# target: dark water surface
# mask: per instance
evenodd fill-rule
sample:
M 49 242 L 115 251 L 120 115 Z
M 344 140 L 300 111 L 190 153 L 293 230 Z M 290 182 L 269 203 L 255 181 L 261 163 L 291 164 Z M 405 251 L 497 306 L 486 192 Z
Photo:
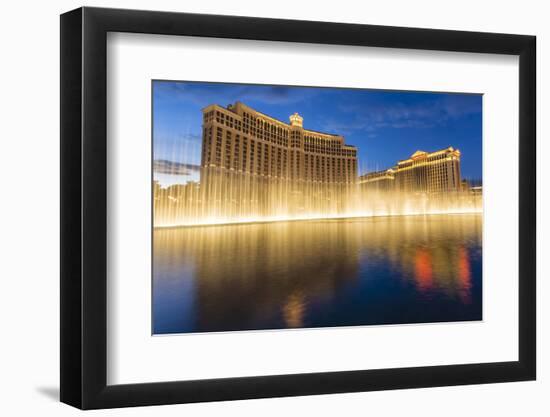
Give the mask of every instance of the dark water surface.
M 441 215 L 310 221 L 162 229 L 154 230 L 153 329 L 154 334 L 263 329 L 390 324 L 482 320 L 482 215 Z

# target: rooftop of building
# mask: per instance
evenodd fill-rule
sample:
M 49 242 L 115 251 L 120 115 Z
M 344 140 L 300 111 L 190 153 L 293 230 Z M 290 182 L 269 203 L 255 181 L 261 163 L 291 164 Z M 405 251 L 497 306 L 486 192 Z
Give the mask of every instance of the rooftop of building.
M 460 151 L 451 146 L 432 152 L 427 152 L 422 150 L 418 150 L 412 154 L 409 158 L 402 160 L 398 160 L 398 165 L 400 164 L 409 162 L 413 160 L 423 158 L 427 158 L 442 154 L 446 154 L 451 153 L 456 154 L 460 157 Z
M 240 107 L 244 108 L 250 112 L 257 114 L 269 120 L 282 125 L 287 128 L 291 128 L 293 126 L 291 123 L 287 123 L 257 110 L 239 101 L 234 104 L 229 104 L 225 107 L 214 103 L 202 109 L 203 112 L 213 106 L 232 113 L 238 116 L 237 109 Z M 323 132 L 303 128 L 303 117 L 296 112 L 295 112 L 289 116 L 290 121 L 295 120 L 299 123 L 294 125 L 301 127 L 306 134 L 309 133 L 324 136 L 331 138 L 344 140 L 344 136 L 341 135 Z M 342 143 L 343 147 L 353 149 L 357 149 L 357 146 Z
M 399 167 L 399 165 L 410 162 L 413 160 L 420 158 L 426 158 L 442 154 L 455 154 L 460 157 L 460 150 L 450 146 L 449 147 L 432 152 L 428 152 L 420 150 L 418 150 L 411 155 L 408 159 L 403 160 L 399 160 L 396 165 L 390 168 L 382 170 L 377 171 L 373 171 L 362 174 L 360 177 L 364 177 L 385 174 L 391 174 L 396 171 Z

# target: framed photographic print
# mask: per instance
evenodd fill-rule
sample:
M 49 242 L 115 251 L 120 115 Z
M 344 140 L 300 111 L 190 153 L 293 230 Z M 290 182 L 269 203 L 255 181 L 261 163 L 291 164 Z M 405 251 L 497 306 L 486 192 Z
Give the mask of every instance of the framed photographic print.
M 535 38 L 530 36 L 144 11 L 82 8 L 61 15 L 61 401 L 85 409 L 531 380 L 536 376 L 535 257 Z

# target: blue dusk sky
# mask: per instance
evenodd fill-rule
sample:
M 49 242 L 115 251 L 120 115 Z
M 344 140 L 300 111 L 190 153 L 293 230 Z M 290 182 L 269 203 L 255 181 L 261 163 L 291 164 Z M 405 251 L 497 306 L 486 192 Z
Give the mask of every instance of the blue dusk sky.
M 301 87 L 192 82 L 153 81 L 153 129 L 154 159 L 181 163 L 188 167 L 200 165 L 202 109 L 212 103 L 223 106 L 240 101 L 258 111 L 288 123 L 288 116 L 297 111 L 304 119 L 304 129 L 343 135 L 346 143 L 357 147 L 359 174 L 392 167 L 399 160 L 406 159 L 417 150 L 433 151 L 452 146 L 461 150 L 462 177 L 468 179 L 482 179 L 482 95 L 449 93 L 414 92 L 382 90 Z M 189 178 L 183 180 L 198 180 L 198 170 L 188 170 L 181 173 Z M 162 170 L 157 170 L 155 177 L 164 182 Z

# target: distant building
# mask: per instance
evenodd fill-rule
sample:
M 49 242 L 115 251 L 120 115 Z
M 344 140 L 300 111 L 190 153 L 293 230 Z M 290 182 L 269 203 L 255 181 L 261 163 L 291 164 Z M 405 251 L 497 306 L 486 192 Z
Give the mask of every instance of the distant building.
M 469 192 L 473 195 L 477 196 L 481 196 L 482 194 L 482 186 L 480 185 L 478 186 L 476 186 L 470 187 Z
M 383 191 L 393 191 L 395 188 L 395 168 L 391 168 L 386 170 L 369 173 L 364 175 L 359 178 L 358 182 L 361 186 L 370 190 Z
M 398 162 L 396 166 L 388 170 L 370 173 L 360 176 L 358 182 L 363 188 L 380 190 L 410 192 L 433 193 L 460 191 L 463 187 L 460 170 L 460 150 L 450 147 L 431 153 L 418 150 L 409 158 Z

